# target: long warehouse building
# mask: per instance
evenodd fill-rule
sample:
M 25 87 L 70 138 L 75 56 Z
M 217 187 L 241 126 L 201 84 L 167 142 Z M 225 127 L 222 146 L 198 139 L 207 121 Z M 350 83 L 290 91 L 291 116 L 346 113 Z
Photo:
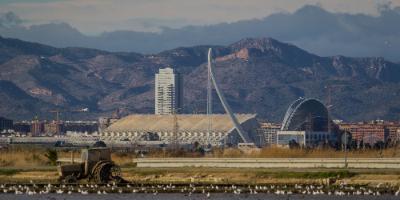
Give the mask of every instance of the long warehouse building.
M 100 138 L 106 142 L 128 141 L 132 143 L 146 141 L 159 141 L 160 143 L 169 144 L 176 142 L 180 144 L 192 144 L 196 142 L 202 145 L 220 146 L 227 145 L 235 145 L 242 142 L 229 116 L 224 114 L 217 114 L 211 115 L 211 130 L 209 130 L 209 119 L 207 115 L 203 114 L 157 115 L 143 114 L 137 115 L 130 115 L 119 120 L 114 123 L 109 127 L 100 133 Z M 255 140 L 256 136 L 256 131 L 258 124 L 255 118 L 256 114 L 235 114 L 242 127 L 251 139 Z

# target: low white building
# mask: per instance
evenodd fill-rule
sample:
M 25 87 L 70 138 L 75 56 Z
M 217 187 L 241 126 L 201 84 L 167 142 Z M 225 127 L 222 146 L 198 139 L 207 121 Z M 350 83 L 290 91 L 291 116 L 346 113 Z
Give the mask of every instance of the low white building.
M 332 137 L 335 135 L 328 133 L 330 132 L 323 132 L 301 131 L 278 131 L 277 134 L 277 145 L 280 146 L 285 147 L 289 147 L 290 142 L 294 142 L 296 143 L 302 147 L 314 147 L 322 145 L 326 143 L 333 142 L 337 139 Z
M 195 115 L 191 114 L 171 115 L 161 115 L 139 114 L 137 115 L 132 115 L 122 118 L 100 133 L 101 139 L 109 143 L 114 143 L 120 141 L 126 141 L 132 143 L 139 143 L 145 141 L 160 141 L 166 144 L 178 143 L 181 144 L 192 144 L 196 142 L 202 145 L 221 146 L 230 144 L 234 145 L 242 142 L 229 116 L 224 114 L 215 114 L 210 116 L 211 120 L 211 131 L 209 131 L 209 120 L 208 116 L 203 114 Z M 258 124 L 255 118 L 256 114 L 235 114 L 241 126 L 253 141 L 256 136 L 256 131 Z

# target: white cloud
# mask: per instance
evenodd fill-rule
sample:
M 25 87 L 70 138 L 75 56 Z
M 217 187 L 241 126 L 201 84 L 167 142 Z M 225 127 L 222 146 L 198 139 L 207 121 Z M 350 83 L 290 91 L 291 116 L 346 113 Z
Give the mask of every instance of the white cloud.
M 0 4 L 0 12 L 13 11 L 23 18 L 28 20 L 32 24 L 46 23 L 54 21 L 61 21 L 66 22 L 77 28 L 83 32 L 91 34 L 105 31 L 120 30 L 154 30 L 155 27 L 147 27 L 143 25 L 149 21 L 153 22 L 154 26 L 162 25 L 176 27 L 192 24 L 211 24 L 223 22 L 231 22 L 245 19 L 260 18 L 264 17 L 276 12 L 292 12 L 306 4 L 319 4 L 325 9 L 337 12 L 364 13 L 377 14 L 377 4 L 379 4 L 391 2 L 393 6 L 400 6 L 400 0 L 318 0 L 216 0 L 111 0 L 71 0 L 48 2 L 36 2 L 32 1 L 28 2 Z

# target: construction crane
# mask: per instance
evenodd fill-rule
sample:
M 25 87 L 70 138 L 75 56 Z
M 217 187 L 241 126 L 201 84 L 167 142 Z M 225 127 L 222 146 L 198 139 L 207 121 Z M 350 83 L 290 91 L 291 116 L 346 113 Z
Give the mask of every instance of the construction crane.
M 81 108 L 83 109 L 67 110 L 62 110 L 58 109 L 54 110 L 50 110 L 47 112 L 54 113 L 55 113 L 56 117 L 55 124 L 56 122 L 56 135 L 60 135 L 61 134 L 60 123 L 61 125 L 60 120 L 60 115 L 61 113 L 70 112 L 89 112 L 89 109 L 87 108 Z

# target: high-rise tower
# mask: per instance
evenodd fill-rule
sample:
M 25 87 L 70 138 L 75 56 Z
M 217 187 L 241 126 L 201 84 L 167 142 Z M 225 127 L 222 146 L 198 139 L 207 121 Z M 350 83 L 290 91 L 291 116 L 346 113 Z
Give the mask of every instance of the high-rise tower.
M 156 74 L 155 79 L 155 114 L 171 114 L 178 113 L 181 111 L 183 99 L 183 88 L 182 86 L 183 80 L 179 73 L 173 72 L 175 71 L 171 68 L 168 67 L 163 69 L 159 69 L 159 73 Z

